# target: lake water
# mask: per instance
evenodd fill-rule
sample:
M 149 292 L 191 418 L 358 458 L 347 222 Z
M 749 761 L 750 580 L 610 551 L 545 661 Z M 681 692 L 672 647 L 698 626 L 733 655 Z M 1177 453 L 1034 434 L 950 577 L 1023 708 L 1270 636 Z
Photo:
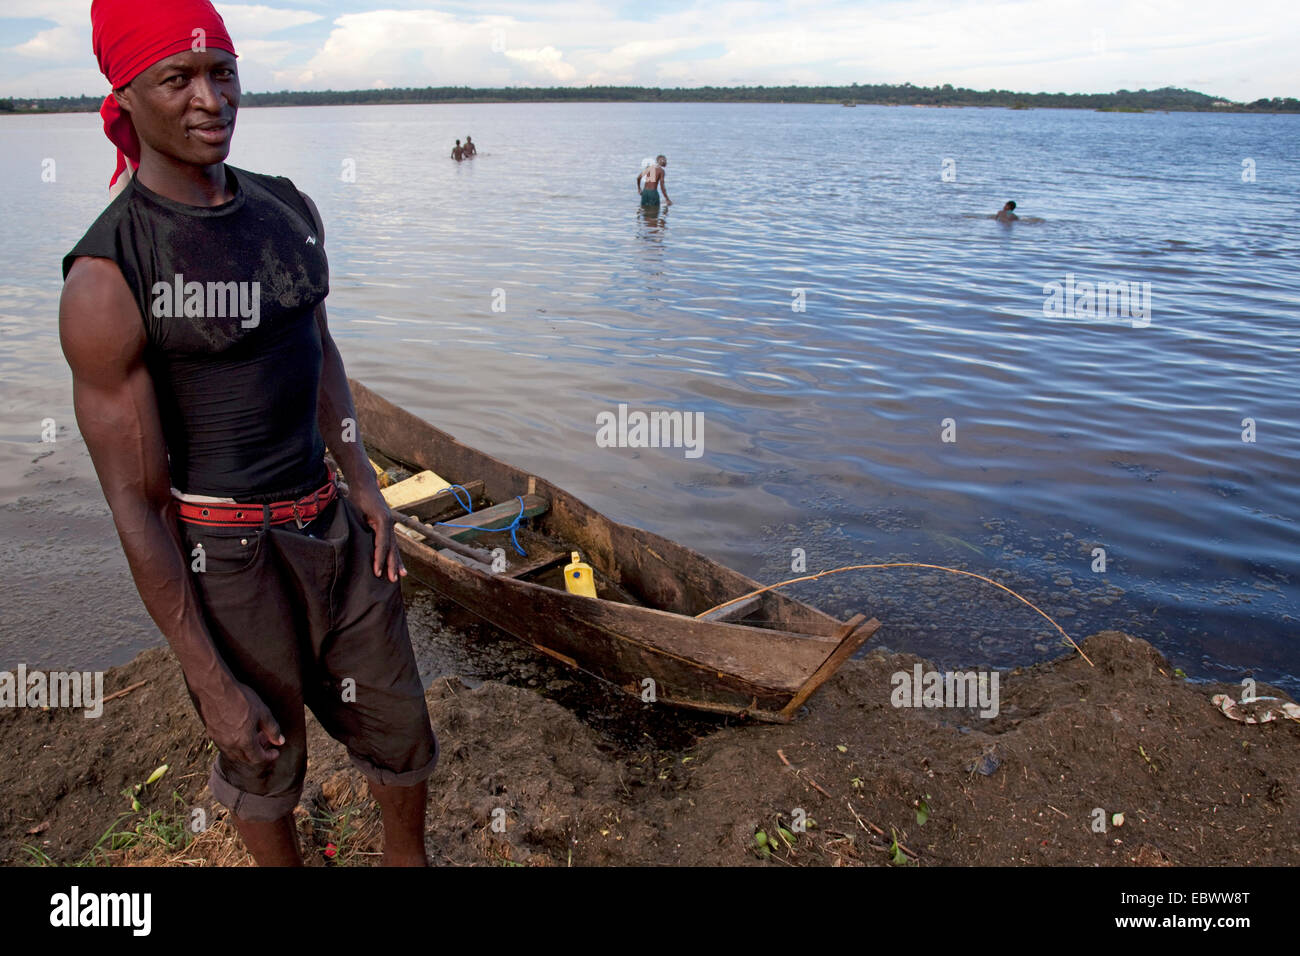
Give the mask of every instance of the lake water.
M 231 165 L 289 176 L 321 206 L 332 273 L 329 318 L 350 374 L 471 444 L 546 476 L 612 516 L 675 538 L 766 582 L 792 577 L 792 552 L 803 549 L 809 571 L 862 562 L 909 561 L 961 568 L 1001 580 L 1051 615 L 1075 638 L 1113 626 L 1150 640 L 1192 677 L 1270 680 L 1300 693 L 1300 482 L 1300 384 L 1298 380 L 1300 116 L 1157 114 L 783 105 L 574 104 L 241 110 Z M 159 639 L 134 591 L 71 410 L 70 377 L 56 341 L 59 261 L 103 207 L 113 156 L 92 114 L 0 118 L 0 381 L 1 661 L 90 666 L 121 662 Z M 793 591 L 837 615 L 864 609 L 886 622 L 875 642 L 954 664 L 1004 668 L 1058 655 L 1061 637 L 1036 613 L 990 585 L 938 571 L 876 570 L 832 576 Z M 596 443 L 596 415 L 619 406 L 703 414 L 703 455 L 690 458 L 683 448 L 603 448 Z M 1067 278 L 1149 288 L 1148 314 L 1045 314 L 1045 286 Z M 641 213 L 633 183 L 642 157 L 666 153 L 671 208 Z M 1036 220 L 1005 227 L 988 218 L 1009 198 Z M 448 152 L 468 132 L 479 146 L 478 158 L 457 165 Z M 45 418 L 58 424 L 56 443 L 39 441 Z

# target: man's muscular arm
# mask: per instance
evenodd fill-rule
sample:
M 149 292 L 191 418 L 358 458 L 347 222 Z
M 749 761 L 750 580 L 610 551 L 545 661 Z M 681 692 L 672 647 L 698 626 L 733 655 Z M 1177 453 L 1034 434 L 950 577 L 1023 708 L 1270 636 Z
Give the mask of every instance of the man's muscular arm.
M 329 332 L 324 301 L 316 308 L 316 318 L 320 331 L 323 355 L 318 401 L 318 427 L 329 449 L 347 478 L 350 501 L 356 506 L 375 533 L 375 548 L 372 570 L 376 577 L 386 574 L 392 583 L 407 574 L 402 562 L 391 515 L 365 451 L 356 422 L 356 414 L 341 355 Z M 324 244 L 323 223 L 315 203 L 304 193 L 300 192 L 313 216 L 319 243 Z M 343 435 L 345 419 L 353 422 L 352 441 L 345 441 Z
M 107 258 L 77 258 L 67 277 L 60 303 L 60 335 L 63 351 L 72 371 L 74 411 L 111 512 L 133 577 L 146 609 L 171 646 L 199 703 L 200 715 L 216 745 L 232 758 L 256 764 L 274 760 L 279 751 L 265 743 L 284 744 L 277 722 L 255 692 L 236 680 L 212 643 L 192 583 L 170 491 L 170 474 L 153 383 L 144 360 L 147 341 L 138 307 L 116 264 Z

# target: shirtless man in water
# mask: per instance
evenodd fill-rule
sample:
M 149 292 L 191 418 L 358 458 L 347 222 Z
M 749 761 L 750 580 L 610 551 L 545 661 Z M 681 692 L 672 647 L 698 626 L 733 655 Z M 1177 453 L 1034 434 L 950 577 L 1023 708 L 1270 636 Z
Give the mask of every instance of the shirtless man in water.
M 1015 201 L 1008 201 L 1000 211 L 994 217 L 997 221 L 1007 223 L 1020 219 L 1013 211 L 1016 207 Z
M 661 154 L 656 159 L 656 164 L 648 166 L 637 177 L 637 188 L 641 195 L 641 205 L 646 206 L 659 206 L 659 191 L 662 191 L 667 205 L 672 205 L 672 200 L 668 197 L 664 180 L 666 175 L 666 157 Z

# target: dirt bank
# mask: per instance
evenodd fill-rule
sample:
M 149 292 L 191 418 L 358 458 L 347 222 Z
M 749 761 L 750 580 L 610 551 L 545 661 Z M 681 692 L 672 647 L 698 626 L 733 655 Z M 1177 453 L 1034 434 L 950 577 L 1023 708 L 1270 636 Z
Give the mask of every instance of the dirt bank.
M 1209 703 L 1212 693 L 1240 694 L 1240 687 L 1187 683 L 1149 644 L 1110 630 L 1082 643 L 1095 668 L 1076 655 L 1000 675 L 1000 713 L 987 720 L 968 710 L 894 708 L 890 675 L 912 669 L 917 657 L 876 653 L 848 664 L 788 727 L 711 720 L 623 701 L 640 733 L 616 732 L 543 693 L 606 694 L 599 682 L 568 673 L 532 688 L 489 680 L 472 687 L 451 676 L 435 679 L 426 694 L 443 757 L 431 784 L 427 847 L 437 865 L 720 865 L 1187 864 L 1300 864 L 1300 818 L 1296 806 L 1300 727 L 1294 720 L 1247 726 L 1230 720 Z M 161 647 L 107 673 L 106 694 L 145 681 L 90 721 L 79 711 L 0 710 L 0 861 L 13 865 L 35 859 L 189 864 L 250 862 L 205 786 L 212 754 L 171 654 Z M 314 865 L 370 865 L 379 850 L 378 815 L 343 750 L 309 717 L 310 764 L 298 825 Z M 792 831 L 793 843 L 763 857 L 753 848 L 756 830 L 778 839 L 777 822 Z M 162 780 L 140 789 L 140 811 L 131 810 L 132 789 L 165 763 Z M 209 826 L 197 837 L 182 835 L 198 808 Z M 802 834 L 794 825 L 801 812 L 816 823 Z

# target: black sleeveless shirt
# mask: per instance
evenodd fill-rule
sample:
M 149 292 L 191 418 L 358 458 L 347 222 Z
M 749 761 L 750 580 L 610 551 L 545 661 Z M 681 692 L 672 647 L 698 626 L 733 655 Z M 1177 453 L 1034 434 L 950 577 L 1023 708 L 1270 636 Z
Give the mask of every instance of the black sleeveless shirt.
M 132 178 L 62 262 L 64 278 L 79 255 L 114 259 L 135 296 L 147 334 L 146 361 L 154 382 L 174 487 L 185 493 L 234 498 L 239 501 L 276 500 L 308 493 L 328 480 L 323 461 L 325 446 L 316 420 L 323 351 L 314 309 L 328 294 L 328 264 L 309 208 L 290 180 L 225 167 L 233 199 L 217 206 L 190 206 L 162 197 Z

